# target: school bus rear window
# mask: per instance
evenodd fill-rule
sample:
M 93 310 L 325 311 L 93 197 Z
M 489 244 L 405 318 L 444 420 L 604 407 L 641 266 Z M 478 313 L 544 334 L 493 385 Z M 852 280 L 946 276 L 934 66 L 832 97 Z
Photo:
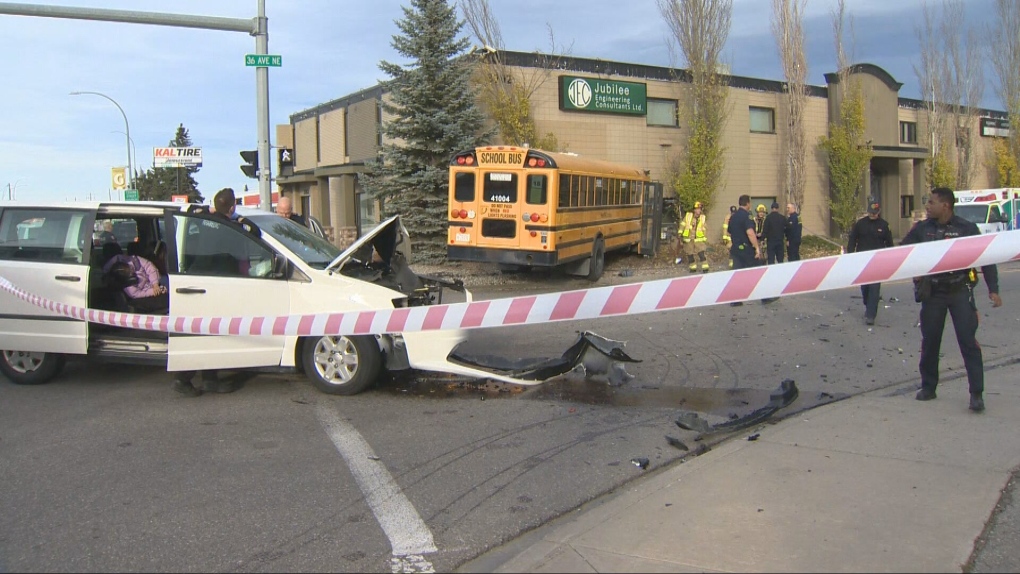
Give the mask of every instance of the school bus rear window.
M 534 205 L 544 205 L 547 201 L 547 187 L 546 183 L 547 179 L 544 175 L 529 175 L 527 179 L 527 203 Z
M 455 200 L 462 202 L 472 202 L 475 198 L 475 173 L 457 173 L 455 177 Z
M 517 225 L 516 220 L 496 219 L 483 219 L 482 224 L 482 234 L 484 237 L 503 238 L 511 239 L 516 237 Z
M 484 183 L 483 198 L 484 202 L 509 203 L 516 203 L 518 194 L 517 187 L 517 174 L 513 173 L 502 173 L 492 172 L 485 175 Z

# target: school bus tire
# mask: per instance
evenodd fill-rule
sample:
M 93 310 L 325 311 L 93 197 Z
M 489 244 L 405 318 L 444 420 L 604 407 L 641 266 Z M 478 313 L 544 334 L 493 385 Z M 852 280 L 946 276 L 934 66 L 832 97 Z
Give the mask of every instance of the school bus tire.
M 598 237 L 595 241 L 592 250 L 592 252 L 587 279 L 593 282 L 601 278 L 605 268 L 605 246 L 603 237 Z
M 10 382 L 20 385 L 41 385 L 49 382 L 61 372 L 65 364 L 65 357 L 59 354 L 39 352 L 29 352 L 2 350 L 0 354 L 0 371 Z
M 382 363 L 381 349 L 373 336 L 323 336 L 306 338 L 303 342 L 301 361 L 305 374 L 319 391 L 329 394 L 348 396 L 360 393 L 373 384 L 379 375 Z

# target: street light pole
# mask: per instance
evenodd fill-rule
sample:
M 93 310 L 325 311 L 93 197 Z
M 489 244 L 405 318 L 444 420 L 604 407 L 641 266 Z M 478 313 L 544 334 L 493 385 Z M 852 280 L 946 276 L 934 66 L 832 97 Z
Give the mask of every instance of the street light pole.
M 11 183 L 8 183 L 8 200 L 12 200 L 16 199 L 16 191 L 17 187 L 20 182 L 20 178 L 19 180 L 14 181 L 13 188 Z
M 69 93 L 72 95 L 93 95 L 105 98 L 115 105 L 121 113 L 125 123 L 126 146 L 128 162 L 128 175 L 127 182 L 129 190 L 134 188 L 133 175 L 133 168 L 131 154 L 131 142 L 129 124 L 126 114 L 121 106 L 114 99 L 107 95 L 99 92 L 89 91 L 77 91 Z
M 137 166 L 137 152 L 136 148 L 135 143 L 131 137 L 127 136 L 132 148 L 132 153 L 131 158 L 133 162 L 133 165 Z M 126 133 L 118 130 L 111 130 L 110 134 L 111 133 L 118 133 L 127 135 Z

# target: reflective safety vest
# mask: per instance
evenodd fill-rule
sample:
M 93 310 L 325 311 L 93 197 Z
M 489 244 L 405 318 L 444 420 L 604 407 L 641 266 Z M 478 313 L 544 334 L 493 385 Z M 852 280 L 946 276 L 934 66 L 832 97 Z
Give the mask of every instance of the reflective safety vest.
M 707 242 L 706 231 L 706 218 L 703 213 L 698 219 L 695 231 L 694 238 L 694 242 Z M 690 236 L 693 219 L 693 212 L 688 212 L 685 216 L 682 226 L 683 229 L 682 236 L 684 238 L 685 242 L 690 241 Z
M 722 234 L 722 238 L 723 242 L 727 243 L 731 243 L 731 237 L 728 228 L 730 220 L 732 213 L 726 215 L 723 225 Z

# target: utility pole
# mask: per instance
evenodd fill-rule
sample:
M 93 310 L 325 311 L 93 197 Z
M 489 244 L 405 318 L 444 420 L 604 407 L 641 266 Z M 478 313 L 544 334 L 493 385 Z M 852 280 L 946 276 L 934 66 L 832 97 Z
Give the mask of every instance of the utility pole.
M 257 123 L 258 129 L 257 138 L 260 205 L 264 211 L 272 212 L 271 164 L 269 134 L 269 110 L 268 67 L 256 67 L 256 89 Z M 265 0 L 258 0 L 258 15 L 256 21 L 256 55 L 268 55 L 268 23 L 265 14 Z

